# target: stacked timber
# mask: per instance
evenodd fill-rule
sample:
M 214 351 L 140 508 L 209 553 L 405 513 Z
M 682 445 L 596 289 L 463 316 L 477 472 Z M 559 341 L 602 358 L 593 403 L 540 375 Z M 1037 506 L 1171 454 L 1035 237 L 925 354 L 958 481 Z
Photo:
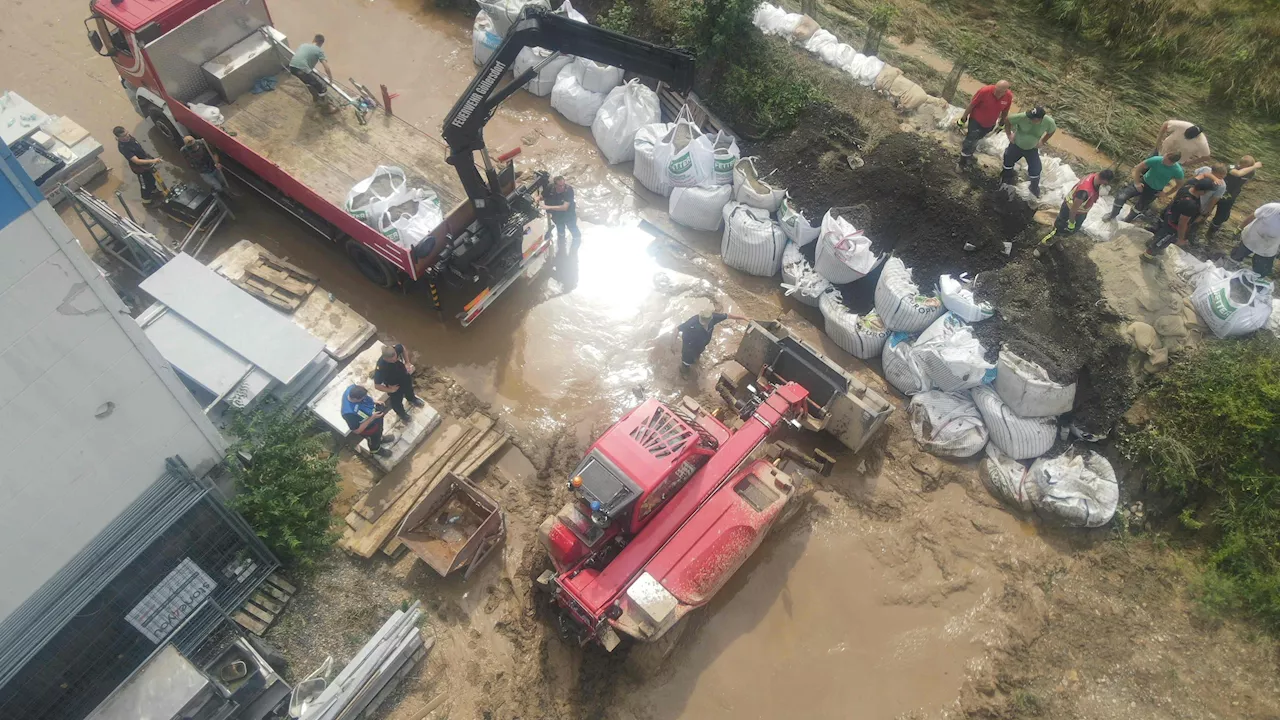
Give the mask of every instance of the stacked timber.
M 396 611 L 326 688 L 317 699 L 304 713 L 302 720 L 356 720 L 373 716 L 402 679 L 423 659 L 434 643 L 434 638 L 425 642 L 417 625 L 421 617 L 420 602 L 415 602 L 406 610 Z
M 467 479 L 480 468 L 509 441 L 508 437 L 494 426 L 494 420 L 478 412 L 473 414 L 465 421 L 447 424 L 435 433 L 411 460 L 410 471 L 397 477 L 387 476 L 355 504 L 346 518 L 348 528 L 338 545 L 350 553 L 366 558 L 372 557 L 380 548 L 388 556 L 397 557 L 405 550 L 403 544 L 394 536 L 405 516 L 429 490 L 451 473 Z

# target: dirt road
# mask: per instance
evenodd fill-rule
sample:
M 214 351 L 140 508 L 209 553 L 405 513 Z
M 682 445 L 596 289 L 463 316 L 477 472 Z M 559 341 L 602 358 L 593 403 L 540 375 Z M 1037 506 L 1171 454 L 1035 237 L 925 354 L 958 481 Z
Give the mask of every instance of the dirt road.
M 760 317 L 814 318 L 781 296 L 775 283 L 730 273 L 715 259 L 718 237 L 677 231 L 666 222 L 661 201 L 635 187 L 628 170 L 604 167 L 586 131 L 553 116 L 545 102 L 518 93 L 487 128 L 491 148 L 525 147 L 525 163 L 567 175 L 576 186 L 586 237 L 579 253 L 555 260 L 544 278 L 507 295 L 469 331 L 438 322 L 423 299 L 373 289 L 345 259 L 271 208 L 245 197 L 209 253 L 247 237 L 319 275 L 324 286 L 378 325 L 382 338 L 405 343 L 431 371 L 423 392 L 438 408 L 456 415 L 480 404 L 511 426 L 521 450 L 508 451 L 482 481 L 508 508 L 510 531 L 501 562 L 491 562 L 470 582 L 439 580 L 420 564 L 358 561 L 336 554 L 309 580 L 273 636 L 302 675 L 328 653 L 344 662 L 403 599 L 424 598 L 437 648 L 387 717 L 411 719 L 435 702 L 435 718 L 810 718 L 1033 717 L 1261 717 L 1277 711 L 1273 648 L 1240 639 L 1233 625 L 1194 625 L 1184 610 L 1161 622 L 1155 609 L 1182 603 L 1179 582 L 1133 583 L 1112 568 L 1144 575 L 1161 561 L 1151 548 L 1126 546 L 1117 560 L 1103 534 L 1062 534 L 1019 520 L 986 495 L 973 463 L 947 464 L 917 452 L 899 411 L 882 446 L 842 461 L 803 513 L 779 532 L 695 621 L 656 675 L 642 674 L 631 659 L 568 646 L 557 637 L 530 593 L 531 571 L 541 560 L 533 535 L 537 523 L 563 501 L 559 485 L 597 431 L 640 398 L 707 394 L 716 361 L 728 355 L 741 329 L 722 330 L 693 382 L 678 378 L 671 328 L 706 303 Z M 274 0 L 275 24 L 295 38 L 323 31 L 335 73 L 400 92 L 396 112 L 431 134 L 472 74 L 469 19 L 409 0 Z M 113 178 L 94 190 L 107 198 L 122 176 L 128 196 L 138 194 L 110 140 L 111 126 L 141 127 L 108 64 L 83 41 L 83 0 L 12 0 L 0 50 L 9 85 L 47 111 L 70 115 L 106 144 Z M 677 237 L 657 240 L 634 227 L 643 216 Z M 1090 606 L 1118 583 L 1131 591 L 1102 608 Z M 856 362 L 823 343 L 837 359 L 855 368 Z

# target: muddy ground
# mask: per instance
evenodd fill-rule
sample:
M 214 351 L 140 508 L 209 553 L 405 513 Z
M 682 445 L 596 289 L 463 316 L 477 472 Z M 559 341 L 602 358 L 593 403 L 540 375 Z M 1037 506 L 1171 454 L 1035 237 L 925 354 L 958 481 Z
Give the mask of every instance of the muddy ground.
M 586 237 L 579 254 L 555 260 L 536 281 L 517 287 L 467 332 L 438 322 L 424 299 L 372 288 L 336 249 L 325 248 L 283 214 L 249 197 L 237 203 L 237 218 L 211 243 L 210 254 L 245 236 L 320 276 L 322 285 L 377 324 L 382 339 L 404 342 L 416 355 L 422 392 L 440 411 L 459 418 L 480 407 L 497 416 L 517 442 L 478 480 L 505 508 L 510 530 L 504 550 L 469 581 L 438 578 L 420 563 L 352 559 L 335 551 L 312 577 L 299 578 L 300 592 L 269 636 L 291 660 L 295 680 L 330 653 L 341 665 L 400 604 L 421 599 L 429 611 L 422 627 L 436 648 L 381 715 L 394 720 L 580 718 L 647 720 L 740 718 L 1264 718 L 1280 716 L 1276 645 L 1233 622 L 1200 616 L 1185 590 L 1190 572 L 1181 556 L 1142 541 L 1117 541 L 1106 531 L 1061 533 L 1009 512 L 982 489 L 975 464 L 942 462 L 915 449 L 900 406 L 878 446 L 855 457 L 823 438 L 795 438 L 807 448 L 817 442 L 839 459 L 832 477 L 821 480 L 806 510 L 777 532 L 686 629 L 673 654 L 652 671 L 642 652 L 611 656 L 562 642 L 531 587 L 542 560 L 533 529 L 564 500 L 561 482 L 597 433 L 641 397 L 709 396 L 717 362 L 728 357 L 742 328 L 723 327 L 692 381 L 678 376 L 670 328 L 705 304 L 803 327 L 774 283 L 727 272 L 715 257 L 718 236 L 672 231 L 674 238 L 657 242 L 634 228 L 637 215 L 660 223 L 666 206 L 631 182 L 628 166 L 605 168 L 585 131 L 555 118 L 544 101 L 517 95 L 499 113 L 486 132 L 491 147 L 524 146 L 526 162 L 570 175 L 576 185 Z M 322 30 L 335 72 L 399 91 L 398 114 L 432 133 L 472 73 L 469 18 L 413 0 L 271 0 L 272 17 L 293 38 Z M 0 51 L 13 88 L 49 111 L 71 116 L 101 140 L 122 123 L 150 144 L 156 137 L 132 112 L 113 71 L 84 41 L 81 1 L 13 2 Z M 897 120 L 881 98 L 841 84 L 841 108 L 855 116 L 873 142 L 898 132 Z M 104 198 L 120 186 L 136 209 L 137 190 L 110 146 L 111 178 L 93 190 Z M 841 365 L 867 372 L 809 329 L 810 337 Z M 833 72 L 805 56 L 799 59 L 821 79 Z M 93 247 L 71 213 L 63 214 L 89 249 Z M 360 488 L 344 488 L 344 504 Z M 396 48 L 394 63 L 379 48 Z

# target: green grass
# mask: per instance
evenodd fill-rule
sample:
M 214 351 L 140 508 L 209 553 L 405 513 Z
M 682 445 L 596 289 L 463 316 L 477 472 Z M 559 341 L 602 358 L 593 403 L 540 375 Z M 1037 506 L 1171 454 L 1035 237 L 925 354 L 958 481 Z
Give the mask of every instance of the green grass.
M 1237 203 L 1236 217 L 1243 216 L 1257 205 L 1280 196 L 1280 122 L 1268 112 L 1279 104 L 1236 88 L 1237 103 L 1224 102 L 1222 89 L 1212 82 L 1210 68 L 1198 74 L 1188 69 L 1212 63 L 1185 60 L 1189 41 L 1180 33 L 1178 43 L 1139 48 L 1129 42 L 1110 47 L 1062 22 L 1046 6 L 1064 7 L 1064 0 L 1000 0 L 982 3 L 966 0 L 888 0 L 902 10 L 890 25 L 889 34 L 921 37 L 942 57 L 966 59 L 971 76 L 990 82 L 1002 77 L 1012 81 L 1020 107 L 1043 103 L 1066 130 L 1111 157 L 1126 169 L 1151 151 L 1159 126 L 1168 118 L 1188 119 L 1204 126 L 1218 158 L 1232 163 L 1242 154 L 1252 154 L 1268 164 Z M 865 21 L 884 0 L 827 0 L 819 23 L 858 48 L 865 30 Z M 1276 73 L 1262 72 L 1270 61 L 1255 56 L 1259 71 L 1243 75 L 1280 94 Z M 1203 43 L 1223 42 L 1219 32 L 1204 32 Z M 1129 7 L 1130 3 L 1093 3 L 1099 7 Z M 1163 4 L 1167 0 L 1148 0 L 1131 5 Z M 789 9 L 798 10 L 798 2 L 788 0 Z M 1125 31 L 1151 34 L 1141 27 Z M 1280 9 L 1273 9 L 1270 14 L 1280 19 Z M 1257 2 L 1242 0 L 1244 5 L 1257 6 Z M 883 54 L 894 63 L 892 51 Z M 972 49 L 976 36 L 978 51 Z
M 1195 589 L 1206 606 L 1217 612 L 1240 612 L 1260 619 L 1268 631 L 1280 634 L 1280 341 L 1266 334 L 1246 340 L 1209 342 L 1171 366 L 1145 398 L 1150 420 L 1142 426 L 1121 433 L 1120 451 L 1146 466 L 1147 489 L 1171 502 L 1171 516 L 1208 546 L 1207 570 Z

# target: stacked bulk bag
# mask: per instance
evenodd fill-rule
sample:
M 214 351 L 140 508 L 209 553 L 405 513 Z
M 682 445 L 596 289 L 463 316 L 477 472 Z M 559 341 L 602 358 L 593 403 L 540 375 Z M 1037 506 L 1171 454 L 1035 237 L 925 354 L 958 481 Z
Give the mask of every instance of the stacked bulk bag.
M 551 93 L 551 107 L 559 112 L 567 119 L 579 125 L 590 126 L 606 98 L 606 93 L 592 91 L 583 86 L 583 82 L 586 66 L 580 57 L 574 61 L 565 65 L 559 72 Z
M 938 456 L 965 458 L 975 455 L 987 444 L 988 434 L 978 409 L 967 393 L 950 393 L 933 390 L 917 394 L 911 399 L 908 412 L 913 434 L 918 445 L 925 451 Z
M 761 30 L 763 34 L 789 37 L 798 27 L 804 16 L 796 13 L 788 13 L 780 8 L 767 3 L 762 3 L 758 7 L 753 17 L 753 24 Z
M 535 96 L 544 97 L 550 95 L 553 90 L 560 71 L 574 59 L 570 56 L 562 55 L 551 60 L 536 73 L 523 88 Z M 518 77 L 528 70 L 551 57 L 554 53 L 543 48 L 535 47 L 526 47 L 520 51 L 512 65 L 512 73 Z
M 921 332 L 945 312 L 941 302 L 935 295 L 922 295 L 919 288 L 913 280 L 911 271 L 897 257 L 891 257 L 886 262 L 875 291 L 875 307 L 889 329 L 906 332 Z
M 1028 418 L 1055 417 L 1072 409 L 1076 390 L 1076 383 L 1064 384 L 1054 382 L 1040 365 L 1022 358 L 1006 348 L 1002 348 L 999 354 L 994 387 L 1003 402 L 1017 415 Z
M 983 347 L 974 335 L 971 327 L 954 314 L 947 313 L 930 325 L 913 344 L 915 360 L 930 387 L 946 392 L 954 392 L 969 389 L 983 383 L 995 366 L 985 361 Z
M 944 274 L 939 277 L 938 286 L 938 296 L 946 310 L 953 313 L 966 322 L 975 323 L 992 317 L 995 312 L 989 303 L 977 301 L 969 284 L 953 278 L 949 275 Z
M 472 37 L 473 41 L 473 62 L 478 65 L 486 65 L 502 41 L 502 35 L 496 32 L 492 18 L 482 9 L 476 16 L 473 25 Z
M 755 158 L 749 157 L 738 160 L 734 165 L 733 176 L 734 197 L 735 201 L 766 210 L 771 213 L 777 211 L 780 203 L 785 194 L 785 189 L 776 188 L 759 178 L 755 163 Z
M 677 187 L 673 189 L 670 196 L 668 213 L 671 220 L 683 226 L 698 230 L 715 231 L 720 229 L 723 218 L 723 212 L 732 199 L 732 187 L 727 185 L 716 185 L 707 187 Z
M 712 150 L 712 172 L 711 183 L 718 185 L 733 185 L 734 168 L 740 157 L 740 151 L 734 138 L 721 130 L 711 142 Z
M 871 241 L 860 231 L 837 214 L 839 208 L 834 208 L 826 213 L 820 227 L 815 258 L 815 270 L 836 285 L 853 282 L 865 276 L 875 268 L 878 260 L 871 248 Z
M 633 175 L 650 191 L 663 196 L 670 196 L 672 187 L 667 178 L 666 168 L 669 157 L 669 147 L 660 142 L 675 125 L 666 123 L 655 123 L 643 126 L 636 132 L 633 144 L 634 154 Z
M 797 207 L 788 195 L 784 195 L 777 211 L 778 221 L 790 241 L 798 246 L 802 247 L 817 239 L 820 233 L 820 229 L 812 225 Z
M 1231 273 L 1212 266 L 1200 273 L 1190 300 L 1192 307 L 1200 318 L 1218 338 L 1245 335 L 1267 326 L 1272 310 L 1273 283 L 1246 269 Z
M 1004 453 L 993 443 L 988 443 L 985 448 L 986 457 L 983 461 L 980 476 L 987 489 L 995 496 L 1024 512 L 1029 512 L 1032 508 L 1029 489 L 1030 483 L 1028 467 Z
M 913 395 L 928 389 L 927 380 L 916 362 L 909 334 L 902 332 L 890 332 L 884 343 L 881 358 L 884 375 L 891 385 L 906 395 Z
M 853 313 L 845 305 L 839 292 L 833 289 L 820 296 L 818 305 L 824 319 L 824 332 L 840 347 L 858 359 L 868 360 L 880 354 L 883 350 L 889 334 L 874 311 L 862 316 Z
M 728 266 L 756 276 L 771 277 L 779 272 L 786 239 L 779 226 L 771 220 L 767 212 L 740 203 L 730 202 L 722 209 L 725 227 L 722 239 L 721 254 L 723 262 Z
M 582 67 L 581 82 L 582 87 L 591 92 L 606 94 L 623 83 L 624 71 L 620 68 L 611 66 L 584 58 L 579 57 L 574 60 Z
M 634 79 L 629 82 L 610 91 L 591 124 L 593 138 L 610 165 L 633 160 L 635 155 L 635 137 L 641 127 L 660 122 L 660 108 L 658 98 L 654 91 Z
M 666 168 L 667 182 L 674 187 L 693 187 L 703 184 L 708 184 L 713 174 L 713 149 L 711 140 L 705 137 L 693 119 L 687 107 L 682 107 L 672 129 L 659 141 L 665 145 L 668 159 Z
M 1049 516 L 1065 525 L 1073 527 L 1100 527 L 1110 522 L 1119 503 L 1119 488 L 1113 468 L 1103 456 L 1088 450 L 1078 453 L 1073 448 L 1055 458 L 1040 458 L 1033 463 L 1028 474 L 1027 493 L 1031 506 L 1042 516 Z
M 819 306 L 820 299 L 831 287 L 831 283 L 815 272 L 794 242 L 788 242 L 784 250 L 781 269 L 783 281 L 782 286 L 788 295 L 809 306 Z
M 1017 415 L 1000 397 L 994 389 L 986 385 L 979 385 L 971 390 L 972 397 L 980 412 L 987 427 L 991 442 L 998 446 L 1004 453 L 1017 460 L 1025 460 L 1037 457 L 1048 451 L 1054 444 L 1057 433 L 1056 418 L 1028 418 Z

